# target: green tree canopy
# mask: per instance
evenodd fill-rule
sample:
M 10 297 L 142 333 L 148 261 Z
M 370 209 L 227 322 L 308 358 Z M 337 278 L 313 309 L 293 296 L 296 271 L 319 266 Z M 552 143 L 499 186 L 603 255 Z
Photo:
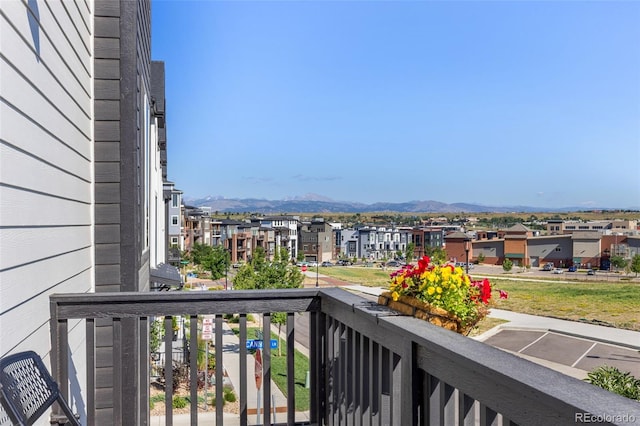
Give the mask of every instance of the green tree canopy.
M 202 260 L 201 263 L 204 268 L 211 273 L 211 278 L 214 280 L 224 277 L 229 265 L 229 253 L 221 246 L 216 246 L 211 248 Z
M 413 261 L 414 257 L 415 244 L 412 242 L 408 244 L 407 245 L 404 256 L 405 256 L 405 262 L 409 263 Z
M 640 254 L 636 254 L 636 256 L 635 254 L 631 260 L 630 269 L 630 270 L 636 274 L 636 277 L 640 271 Z
M 275 252 L 273 262 L 267 262 L 264 250 L 259 246 L 254 252 L 252 262 L 241 267 L 233 280 L 234 289 L 263 289 L 286 288 L 299 288 L 302 284 L 304 277 L 299 269 L 289 263 L 289 254 L 287 248 L 281 248 Z
M 611 264 L 617 269 L 623 269 L 627 264 L 627 260 L 625 259 L 621 256 L 612 256 L 610 260 L 611 260 Z

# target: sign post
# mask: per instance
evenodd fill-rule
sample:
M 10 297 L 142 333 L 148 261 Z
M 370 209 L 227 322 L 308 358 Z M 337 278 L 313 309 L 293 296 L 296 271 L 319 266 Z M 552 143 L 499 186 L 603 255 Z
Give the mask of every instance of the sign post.
M 261 349 L 257 349 L 255 356 L 255 374 L 254 372 L 256 386 L 257 390 L 257 425 L 260 421 L 260 416 L 261 402 L 260 393 L 262 382 L 263 369 L 262 364 L 262 360 Z
M 208 411 L 208 364 L 209 346 L 209 342 L 213 337 L 213 318 L 204 318 L 203 321 L 201 336 L 201 339 L 205 341 L 205 357 L 204 386 L 204 407 L 205 411 Z

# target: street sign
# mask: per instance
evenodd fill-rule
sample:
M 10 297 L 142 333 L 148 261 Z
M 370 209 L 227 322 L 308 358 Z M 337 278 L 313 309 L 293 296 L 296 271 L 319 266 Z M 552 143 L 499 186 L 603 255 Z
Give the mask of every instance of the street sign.
M 212 340 L 213 338 L 213 319 L 211 318 L 204 318 L 203 320 L 203 324 L 202 328 L 201 337 L 204 340 Z
M 248 339 L 246 343 L 246 348 L 249 349 L 262 349 L 263 347 L 263 340 L 252 339 Z M 273 339 L 271 340 L 270 341 L 270 349 L 274 349 L 278 348 L 278 341 L 277 339 Z

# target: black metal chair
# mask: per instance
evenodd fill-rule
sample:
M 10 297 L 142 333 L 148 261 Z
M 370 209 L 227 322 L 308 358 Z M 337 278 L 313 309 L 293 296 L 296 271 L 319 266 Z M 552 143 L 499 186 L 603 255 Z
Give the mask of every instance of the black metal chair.
M 60 392 L 59 387 L 50 374 L 39 355 L 31 350 L 6 356 L 0 360 L 0 403 L 10 421 L 15 425 L 31 425 L 48 410 L 53 403 L 57 402 L 66 416 L 66 424 L 77 426 L 81 425 Z M 3 413 L 0 412 L 0 422 L 2 422 Z

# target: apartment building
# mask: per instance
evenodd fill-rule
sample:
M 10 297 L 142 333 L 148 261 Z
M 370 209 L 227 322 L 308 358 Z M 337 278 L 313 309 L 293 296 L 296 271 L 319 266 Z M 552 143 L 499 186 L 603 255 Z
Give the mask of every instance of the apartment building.
M 335 238 L 334 239 L 333 228 L 330 223 L 323 221 L 325 220 L 321 218 L 302 223 L 298 235 L 298 250 L 303 253 L 305 261 L 315 261 L 319 262 L 330 261 L 335 258 L 333 250 Z

